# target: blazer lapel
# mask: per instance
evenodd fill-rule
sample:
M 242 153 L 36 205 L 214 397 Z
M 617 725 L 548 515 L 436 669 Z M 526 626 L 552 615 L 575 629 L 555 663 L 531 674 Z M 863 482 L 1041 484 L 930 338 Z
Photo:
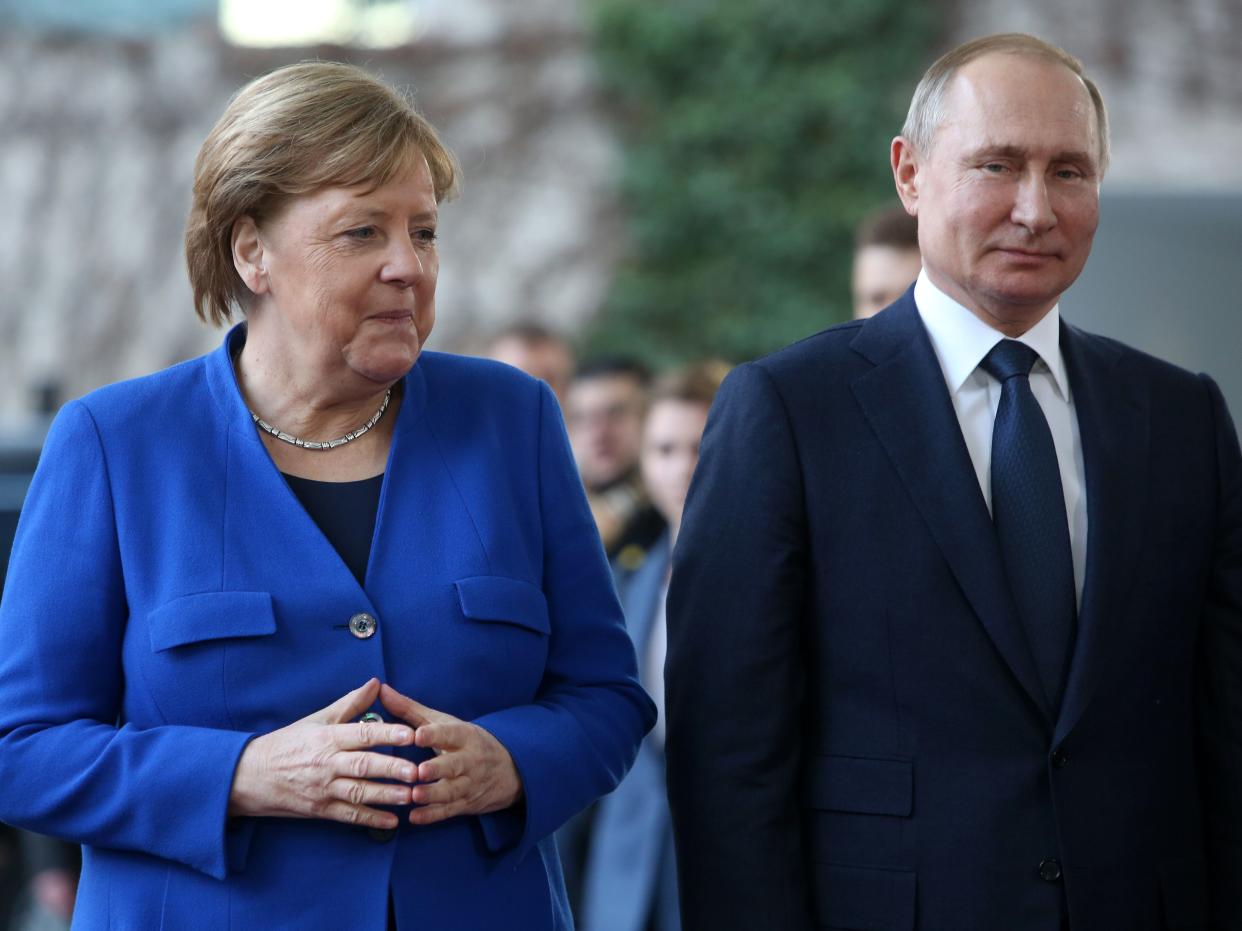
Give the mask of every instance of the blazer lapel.
M 1007 585 L 994 530 L 936 355 L 917 311 L 910 291 L 892 308 L 869 320 L 856 338 L 852 347 L 876 366 L 852 382 L 854 394 L 945 557 L 962 590 L 1004 660 L 1037 709 L 1051 725 L 1051 713 Z
M 262 444 L 236 382 L 232 364 L 232 353 L 244 337 L 244 322 L 229 332 L 220 348 L 208 360 L 209 386 L 228 434 L 224 510 L 224 538 L 226 551 L 222 555 L 222 584 L 225 589 L 259 586 L 286 573 L 288 578 L 302 577 L 306 586 L 322 584 L 336 591 L 349 592 L 355 602 L 366 597 L 354 576 L 284 480 Z
M 1117 635 L 1123 601 L 1144 531 L 1149 445 L 1149 397 L 1126 382 L 1120 370 L 1121 350 L 1109 342 L 1088 335 L 1062 323 L 1061 341 L 1082 444 L 1086 483 L 1088 535 L 1086 567 L 1077 638 L 1061 713 L 1055 731 L 1055 741 L 1061 742 L 1077 723 L 1094 693 L 1110 638 Z

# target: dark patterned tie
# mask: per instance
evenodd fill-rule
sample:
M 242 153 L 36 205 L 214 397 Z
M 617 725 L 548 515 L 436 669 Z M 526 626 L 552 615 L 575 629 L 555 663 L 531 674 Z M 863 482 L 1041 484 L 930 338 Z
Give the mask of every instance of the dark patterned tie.
M 1065 502 L 1054 444 L 1048 424 L 1029 383 L 1029 372 L 1039 357 L 1036 351 L 1018 341 L 1006 339 L 994 346 L 980 366 L 1002 383 L 1002 393 L 994 423 L 991 454 L 992 515 L 1007 576 L 1047 696 L 1055 713 L 1059 709 L 1076 631 L 1076 596 Z

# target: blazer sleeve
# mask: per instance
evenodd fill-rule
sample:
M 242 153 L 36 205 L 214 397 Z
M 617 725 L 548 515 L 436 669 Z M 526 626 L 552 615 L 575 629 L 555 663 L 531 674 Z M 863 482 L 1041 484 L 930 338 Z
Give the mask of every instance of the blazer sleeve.
M 473 722 L 492 732 L 511 754 L 523 783 L 524 805 L 481 818 L 488 847 L 495 852 L 506 850 L 519 859 L 580 809 L 615 788 L 634 761 L 641 739 L 654 725 L 656 709 L 638 682 L 634 649 L 626 631 L 607 561 L 572 457 L 558 405 L 549 388 L 541 382 L 538 477 L 543 546 L 543 590 L 548 604 L 551 632 L 544 676 L 536 702 L 484 715 Z
M 1203 375 L 1211 402 L 1216 434 L 1218 515 L 1209 587 L 1200 636 L 1196 704 L 1199 767 L 1204 803 L 1204 826 L 1215 928 L 1242 929 L 1242 458 L 1235 429 L 1217 385 Z
M 753 363 L 737 367 L 724 382 L 710 413 L 677 544 L 668 603 L 668 651 L 666 664 L 667 776 L 677 854 L 683 924 L 689 928 L 741 927 L 787 931 L 812 927 L 796 798 L 802 750 L 800 710 L 805 678 L 800 651 L 807 557 L 807 538 L 803 484 L 793 429 L 784 403 L 767 371 Z
M 124 721 L 122 697 L 126 687 L 122 657 L 128 614 L 124 575 L 142 567 L 123 567 L 107 457 L 94 419 L 83 402 L 71 402 L 58 416 L 49 433 L 19 521 L 0 609 L 0 819 L 33 831 L 99 847 L 138 851 L 180 862 L 219 878 L 225 877 L 236 839 L 226 827 L 228 799 L 235 765 L 251 734 L 182 726 L 136 727 Z

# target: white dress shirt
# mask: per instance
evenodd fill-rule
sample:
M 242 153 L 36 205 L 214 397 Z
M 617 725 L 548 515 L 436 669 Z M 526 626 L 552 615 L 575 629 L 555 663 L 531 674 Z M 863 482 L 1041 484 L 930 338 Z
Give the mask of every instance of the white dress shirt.
M 665 703 L 664 670 L 667 652 L 667 620 L 666 607 L 670 576 L 666 573 L 659 595 L 654 616 L 647 637 L 643 684 L 656 706 L 658 714 L 651 736 L 656 745 L 663 748 L 665 735 Z
M 978 366 L 987 354 L 1005 336 L 938 289 L 922 270 L 913 289 L 915 302 L 940 364 L 985 502 L 991 511 L 990 467 L 993 424 L 1001 395 L 1001 383 Z M 1069 528 L 1076 593 L 1081 606 L 1087 539 L 1087 513 L 1085 491 L 1085 472 L 1079 427 L 1059 342 L 1059 306 L 1054 306 L 1037 324 L 1017 339 L 1040 354 L 1030 375 L 1030 387 L 1047 420 L 1056 450 Z

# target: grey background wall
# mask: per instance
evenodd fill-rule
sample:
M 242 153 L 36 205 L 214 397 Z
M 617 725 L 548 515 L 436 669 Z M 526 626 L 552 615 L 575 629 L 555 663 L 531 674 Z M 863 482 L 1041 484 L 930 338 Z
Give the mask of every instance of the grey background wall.
M 1122 190 L 1102 197 L 1102 219 L 1091 258 L 1082 276 L 1061 301 L 1066 319 L 1094 331 L 1110 335 L 1183 366 L 1211 374 L 1219 383 L 1237 423 L 1242 423 L 1242 299 L 1238 281 L 1242 263 L 1242 193 L 1196 194 L 1126 192 Z

